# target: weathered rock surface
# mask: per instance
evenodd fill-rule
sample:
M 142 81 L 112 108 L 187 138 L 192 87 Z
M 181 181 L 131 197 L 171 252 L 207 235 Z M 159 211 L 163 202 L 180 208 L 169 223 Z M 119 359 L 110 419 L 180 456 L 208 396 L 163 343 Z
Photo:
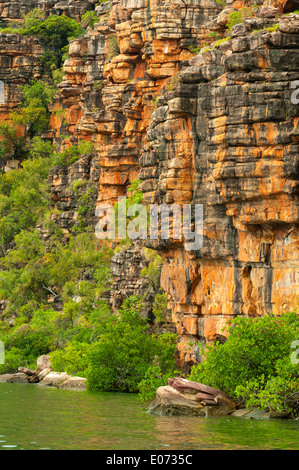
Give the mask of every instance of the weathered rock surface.
M 18 373 L 9 373 L 0 375 L 0 383 L 28 383 L 27 375 L 26 374 L 21 372 L 16 372 Z
M 202 204 L 204 220 L 202 249 L 194 251 L 185 250 L 183 240 L 172 243 L 159 239 L 149 244 L 164 257 L 161 284 L 170 299 L 169 306 L 180 337 L 179 348 L 180 365 L 186 369 L 195 361 L 201 360 L 197 348 L 185 348 L 191 339 L 203 344 L 217 339 L 225 340 L 226 321 L 237 315 L 279 314 L 295 306 L 298 287 L 298 107 L 291 102 L 291 84 L 298 75 L 298 15 L 276 16 L 271 8 L 261 9 L 259 15 L 233 27 L 230 39 L 206 52 L 193 57 L 188 46 L 208 39 L 204 28 L 220 10 L 194 2 L 168 9 L 165 19 L 164 2 L 156 2 L 148 12 L 143 1 L 130 4 L 120 1 L 114 3 L 107 17 L 107 5 L 98 8 L 99 23 L 82 38 L 72 41 L 70 48 L 70 58 L 64 65 L 65 76 L 60 86 L 61 94 L 56 106 L 66 110 L 66 128 L 72 139 L 93 139 L 97 152 L 96 161 L 100 169 L 97 204 L 116 202 L 118 196 L 125 195 L 130 182 L 138 176 L 142 181 L 140 188 L 147 204 Z M 127 270 L 125 256 L 115 271 L 115 291 L 121 292 L 120 299 L 126 294 L 119 272 Z M 54 137 L 59 141 L 61 123 L 53 118 Z M 273 31 L 266 29 L 279 20 L 280 26 Z
M 86 390 L 86 378 L 78 377 L 74 376 L 65 380 L 65 381 L 58 385 L 58 388 L 66 390 Z
M 203 204 L 203 248 L 194 252 L 185 250 L 182 243 L 166 245 L 164 241 L 154 244 L 165 260 L 162 270 L 161 284 L 165 291 L 172 296 L 171 306 L 180 336 L 181 365 L 200 359 L 195 348 L 192 354 L 184 352 L 191 337 L 204 343 L 225 337 L 225 322 L 236 315 L 248 315 L 279 314 L 296 306 L 299 284 L 298 271 L 298 123 L 299 107 L 291 102 L 291 84 L 298 75 L 299 39 L 298 16 L 283 17 L 277 31 L 253 34 L 235 31 L 235 37 L 215 49 L 202 54 L 178 75 L 178 84 L 171 94 L 158 101 L 157 110 L 153 113 L 141 159 L 141 186 L 147 202 Z M 188 100 L 190 105 L 175 104 Z
M 70 378 L 68 374 L 64 372 L 60 372 L 50 371 L 39 383 L 39 385 L 52 386 L 57 386 L 57 387 Z
M 37 360 L 37 365 L 36 372 L 39 373 L 45 370 L 45 369 L 49 369 L 51 366 L 51 360 L 49 355 L 41 355 Z
M 83 36 L 71 41 L 59 94 L 52 110 L 50 137 L 62 147 L 83 139 L 95 142 L 96 154 L 93 158 L 86 156 L 69 169 L 54 168 L 50 176 L 53 199 L 63 212 L 56 221 L 66 229 L 76 222 L 79 202 L 71 183 L 79 179 L 85 180 L 96 189 L 94 204 L 116 203 L 118 196 L 125 196 L 131 181 L 139 177 L 145 202 L 149 204 L 203 204 L 203 248 L 193 251 L 186 250 L 183 239 L 168 242 L 160 238 L 149 244 L 164 257 L 161 284 L 169 300 L 168 306 L 180 337 L 178 347 L 179 365 L 186 371 L 192 363 L 201 359 L 196 345 L 191 351 L 187 346 L 190 341 L 205 343 L 218 339 L 224 341 L 226 322 L 237 315 L 263 315 L 272 312 L 279 314 L 297 305 L 298 287 L 298 223 L 298 131 L 299 106 L 294 99 L 292 84 L 298 79 L 299 31 L 299 16 L 292 13 L 287 17 L 281 13 L 296 8 L 293 0 L 261 5 L 255 15 L 234 26 L 228 39 L 195 56 L 189 48 L 214 43 L 211 31 L 223 37 L 229 13 L 244 6 L 243 2 L 230 2 L 224 8 L 213 0 L 193 0 L 179 1 L 116 0 L 95 7 L 100 21 Z M 2 76 L 12 103 L 18 103 L 14 86 L 40 74 L 37 57 L 43 52 L 39 42 L 23 43 L 23 38 L 1 35 L 0 54 L 4 64 Z M 136 275 L 144 262 L 132 248 L 132 269 L 124 253 L 114 259 L 115 305 L 132 292 L 142 288 Z M 48 0 L 41 3 L 46 10 L 69 14 L 81 15 L 89 2 L 56 2 Z M 0 14 L 2 18 L 17 18 L 2 0 Z M 31 8 L 33 2 L 22 0 L 22 9 Z M 3 119 L 9 110 L 0 106 Z M 126 287 L 125 276 L 134 272 Z M 12 67 L 12 57 L 21 57 Z M 21 71 L 21 80 L 14 72 Z
M 42 68 L 40 59 L 44 51 L 44 48 L 40 40 L 36 38 L 14 34 L 0 34 L 0 79 L 3 89 L 1 93 L 0 106 L 0 121 L 2 122 L 9 119 L 9 113 L 17 108 L 22 98 L 20 87 L 32 80 L 41 78 L 43 69 Z
M 234 401 L 224 393 L 211 387 L 184 379 L 180 378 L 168 379 L 168 385 L 158 388 L 155 399 L 150 405 L 148 411 L 153 414 L 168 415 L 181 415 L 218 416 L 225 415 L 236 409 L 236 405 Z
M 85 378 L 75 376 L 71 376 L 65 372 L 56 372 L 51 369 L 50 355 L 42 355 L 37 360 L 37 367 L 35 371 L 24 367 L 19 367 L 18 372 L 14 373 L 9 373 L 0 375 L 0 383 L 22 383 L 37 384 L 43 386 L 55 387 L 64 389 L 75 390 L 86 390 Z
M 97 186 L 100 175 L 100 169 L 96 163 L 94 154 L 83 155 L 76 163 L 69 166 L 53 166 L 50 171 L 49 178 L 51 197 L 58 214 L 53 216 L 54 223 L 59 226 L 67 233 L 84 219 L 85 226 L 95 227 L 96 221 L 95 213 L 94 209 L 98 194 L 98 190 Z M 88 207 L 84 207 L 82 200 L 83 195 L 88 196 Z M 45 238 L 48 233 L 44 233 Z
M 4 27 L 12 21 L 20 20 L 27 14 L 35 8 L 42 9 L 46 15 L 66 15 L 76 19 L 79 22 L 85 12 L 94 8 L 94 4 L 98 3 L 98 0 L 66 0 L 59 2 L 56 0 L 0 0 L 0 26 Z

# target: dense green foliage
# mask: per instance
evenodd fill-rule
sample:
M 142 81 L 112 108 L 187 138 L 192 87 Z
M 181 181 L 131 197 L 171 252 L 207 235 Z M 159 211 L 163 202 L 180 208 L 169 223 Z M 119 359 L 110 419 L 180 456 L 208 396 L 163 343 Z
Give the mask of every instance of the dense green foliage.
M 36 138 L 48 129 L 50 115 L 49 106 L 55 94 L 55 87 L 47 82 L 40 80 L 36 80 L 22 87 L 21 89 L 23 98 L 18 110 L 11 113 L 9 122 L 0 123 L 0 162 L 1 166 L 5 162 L 7 158 L 12 158 L 20 161 L 31 156 L 48 156 L 52 155 L 54 150 L 50 143 Z M 33 154 L 29 155 L 32 150 Z
M 94 146 L 92 142 L 81 141 L 78 146 L 71 146 L 67 148 L 60 153 L 56 154 L 55 158 L 53 162 L 55 165 L 62 166 L 67 166 L 72 164 L 76 162 L 83 155 L 92 153 L 94 149 Z
M 0 123 L 0 165 L 2 166 L 5 162 L 7 158 L 12 157 L 16 159 L 20 159 L 25 157 L 27 153 L 27 146 L 26 148 L 27 141 L 26 137 L 22 134 L 20 135 L 17 127 L 13 123 L 9 122 Z
M 47 130 L 49 123 L 50 114 L 49 111 L 49 105 L 53 98 L 56 90 L 55 87 L 41 80 L 38 80 L 26 85 L 22 89 L 23 100 L 21 104 L 21 109 L 11 115 L 12 121 L 16 124 L 21 124 L 27 126 L 27 131 L 32 138 L 35 134 L 39 134 Z
M 40 354 L 46 354 L 53 350 L 64 347 L 71 340 L 79 341 L 83 338 L 89 337 L 92 333 L 90 323 L 97 309 L 101 304 L 100 296 L 108 286 L 108 276 L 111 251 L 107 246 L 100 246 L 93 233 L 84 232 L 70 237 L 68 243 L 61 243 L 55 233 L 51 238 L 51 242 L 47 243 L 39 237 L 39 232 L 26 230 L 15 236 L 16 247 L 0 260 L 2 270 L 0 276 L 0 297 L 8 301 L 5 317 L 16 316 L 14 327 L 9 327 L 4 320 L 0 325 L 0 338 L 5 343 L 7 354 L 13 348 L 20 349 L 21 356 L 19 366 L 34 362 Z M 63 310 L 53 310 L 56 301 L 63 301 Z
M 126 300 L 115 318 L 111 314 L 106 321 L 105 334 L 100 335 L 98 340 L 90 355 L 90 362 L 87 372 L 88 386 L 94 390 L 113 390 L 131 392 L 140 391 L 140 384 L 148 370 L 157 360 L 162 371 L 167 374 L 172 374 L 175 366 L 174 355 L 176 344 L 176 334 L 163 334 L 159 336 L 147 334 L 148 326 L 145 319 L 140 316 L 140 298 L 134 297 Z
M 299 404 L 299 371 L 298 364 L 292 364 L 291 359 L 292 350 L 291 343 L 299 338 L 299 317 L 294 311 L 277 317 L 272 315 L 254 318 L 237 317 L 233 320 L 229 330 L 228 340 L 223 344 L 216 343 L 205 348 L 203 354 L 205 358 L 204 362 L 192 368 L 189 379 L 207 384 L 223 391 L 235 398 L 243 399 L 244 403 L 250 406 L 254 404 L 263 407 L 267 404 L 269 408 L 278 410 L 286 407 L 295 414 Z M 285 384 L 281 395 L 277 395 L 281 383 Z M 293 403 L 292 407 L 289 403 Z
M 51 353 L 53 367 L 57 370 L 64 370 L 68 373 L 87 377 L 89 388 L 93 390 L 112 390 L 141 392 L 141 397 L 146 400 L 154 393 L 156 384 L 167 380 L 168 375 L 174 375 L 176 335 L 165 334 L 158 336 L 149 333 L 147 322 L 139 316 L 141 298 L 128 299 L 119 312 L 112 312 L 109 306 L 101 300 L 102 293 L 109 288 L 109 268 L 112 251 L 104 242 L 99 242 L 92 231 L 79 227 L 65 239 L 62 232 L 55 224 L 51 216 L 55 214 L 50 198 L 50 190 L 47 179 L 50 167 L 54 164 L 62 165 L 74 163 L 84 153 L 92 150 L 90 144 L 82 142 L 78 147 L 70 148 L 57 155 L 52 145 L 36 136 L 27 141 L 28 155 L 19 169 L 0 175 L 0 217 L 2 253 L 0 257 L 0 298 L 8 302 L 0 326 L 0 339 L 4 342 L 6 351 L 5 364 L 0 366 L 0 373 L 16 371 L 19 366 L 35 367 L 37 356 Z M 84 215 L 90 204 L 90 189 L 85 181 L 77 180 L 72 183 L 72 189 L 78 196 L 79 211 Z M 146 274 L 156 282 L 157 256 L 148 249 L 146 253 L 150 264 Z M 140 200 L 140 196 L 134 185 L 131 186 L 132 199 Z M 36 226 L 45 228 L 49 236 L 44 240 Z M 8 326 L 6 319 L 15 318 L 13 326 Z M 154 368 L 160 371 L 157 376 L 148 372 Z M 6 253 L 6 248 L 10 243 L 12 248 Z
M 4 247 L 13 240 L 14 236 L 18 234 L 23 230 L 33 228 L 42 218 L 47 210 L 49 210 L 50 200 L 49 188 L 47 182 L 48 173 L 51 163 L 51 159 L 46 159 L 42 157 L 38 157 L 33 159 L 29 159 L 23 162 L 23 166 L 18 170 L 13 171 L 0 175 L 0 245 L 4 254 Z
M 26 35 L 39 37 L 45 40 L 45 42 L 49 48 L 49 52 L 44 55 L 44 64 L 51 67 L 58 68 L 62 66 L 62 59 L 71 38 L 75 38 L 83 34 L 84 32 L 79 23 L 78 23 L 73 19 L 64 15 L 60 16 L 54 15 L 44 18 L 44 14 L 41 10 L 37 9 L 32 11 L 25 17 L 25 26 L 22 32 Z
M 33 9 L 24 18 L 23 24 L 16 22 L 12 22 L 8 27 L 0 29 L 0 33 L 13 34 L 19 34 L 38 37 L 43 40 L 48 49 L 43 58 L 43 63 L 48 71 L 55 69 L 60 68 L 62 64 L 64 55 L 67 52 L 69 40 L 84 34 L 85 30 L 81 26 L 76 20 L 64 15 L 52 15 L 46 18 L 43 10 L 39 9 Z M 93 23 L 94 15 L 86 17 L 87 22 L 92 25 Z

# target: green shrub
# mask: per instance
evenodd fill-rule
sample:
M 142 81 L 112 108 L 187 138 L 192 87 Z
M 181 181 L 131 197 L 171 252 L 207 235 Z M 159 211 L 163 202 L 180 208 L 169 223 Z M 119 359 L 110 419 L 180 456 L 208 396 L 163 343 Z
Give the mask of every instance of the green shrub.
M 44 140 L 40 137 L 39 136 L 35 136 L 30 140 L 29 149 L 29 157 L 32 159 L 41 158 L 39 157 L 46 158 L 52 158 L 54 153 L 55 148 L 54 148 L 53 144 L 49 141 Z
M 155 317 L 158 322 L 166 322 L 167 320 L 166 313 L 167 315 L 167 298 L 166 294 L 164 292 L 160 293 L 156 293 L 155 298 L 153 306 L 153 313 Z
M 98 338 L 89 355 L 90 364 L 87 370 L 87 385 L 90 390 L 136 392 L 140 390 L 139 384 L 144 378 L 148 369 L 158 360 L 163 374 L 173 369 L 174 354 L 175 348 L 174 339 L 177 335 L 155 336 L 147 333 L 148 328 L 144 319 L 140 315 L 140 299 L 136 296 L 126 299 L 117 316 L 110 315 L 101 327 Z
M 125 305 L 120 311 L 120 318 L 112 315 L 106 320 L 105 334 L 100 334 L 98 339 L 90 355 L 90 363 L 87 373 L 87 385 L 91 390 L 132 392 L 137 390 L 137 386 L 150 362 L 153 357 L 153 353 L 150 338 L 145 335 L 146 325 L 146 321 L 139 316 L 138 298 L 126 299 Z
M 41 80 L 38 80 L 22 87 L 23 98 L 20 110 L 11 114 L 12 121 L 16 124 L 21 124 L 27 127 L 27 133 L 29 129 L 30 135 L 40 134 L 48 129 L 50 115 L 48 107 L 53 98 L 56 91 L 54 87 Z
M 229 31 L 231 31 L 232 27 L 237 24 L 243 23 L 245 19 L 254 16 L 254 12 L 252 8 L 253 7 L 244 7 L 236 11 L 231 12 L 228 17 L 227 29 L 228 27 Z
M 13 348 L 9 351 L 5 351 L 5 362 L 4 364 L 0 364 L 0 374 L 13 373 L 17 372 L 19 367 L 29 365 L 25 359 L 22 350 L 17 348 Z
M 41 220 L 48 207 L 50 200 L 49 187 L 47 183 L 48 174 L 51 163 L 51 159 L 46 159 L 41 157 L 24 160 L 22 168 L 0 175 L 0 243 L 4 246 L 12 240 L 15 235 L 25 229 L 29 229 L 35 226 L 37 222 Z
M 158 289 L 160 284 L 161 268 L 163 262 L 163 258 L 154 250 L 144 247 L 143 252 L 144 256 L 149 263 L 148 266 L 142 269 L 141 274 L 143 278 L 148 280 L 154 289 Z M 162 297 L 157 297 L 156 302 L 157 311 L 155 312 L 158 314 L 158 304 L 159 302 L 161 307 Z
M 190 52 L 196 55 L 200 53 L 201 49 L 202 49 L 201 46 L 196 47 L 194 46 L 189 46 L 188 48 Z
M 21 160 L 28 155 L 28 145 L 26 137 L 24 135 L 20 135 L 18 130 L 16 126 L 11 122 L 4 123 L 0 123 L 0 165 L 2 165 L 6 162 L 7 158 L 11 158 Z
M 82 17 L 81 24 L 83 28 L 92 27 L 98 22 L 99 22 L 99 19 L 95 11 L 87 11 Z
M 143 203 L 143 194 L 139 188 L 141 182 L 138 178 L 133 180 L 127 190 L 127 196 L 125 202 L 125 207 L 120 206 L 118 202 L 114 205 L 115 221 L 115 225 L 116 233 L 120 238 L 120 234 L 126 229 L 126 238 L 127 236 L 127 231 L 129 224 L 132 231 L 132 223 L 134 227 L 138 226 L 138 216 L 135 214 L 132 216 L 128 215 L 129 208 L 132 206 Z M 127 215 L 125 219 L 120 222 L 124 225 L 119 226 L 119 213 L 122 214 L 124 210 Z M 125 244 L 131 245 L 130 239 L 126 240 L 125 238 L 120 240 Z M 142 227 L 138 227 L 140 231 L 141 228 Z
M 25 18 L 25 23 L 24 34 L 31 36 L 39 37 L 45 40 L 45 42 L 52 52 L 48 52 L 44 59 L 44 64 L 50 68 L 54 67 L 55 69 L 61 67 L 63 54 L 66 52 L 65 48 L 68 44 L 71 38 L 75 38 L 83 34 L 85 32 L 76 21 L 76 20 L 66 16 L 62 16 L 52 15 L 45 19 L 44 19 L 41 11 L 37 9 L 34 11 L 29 13 Z
M 270 411 L 286 412 L 295 418 L 299 416 L 299 369 L 298 364 L 292 364 L 288 356 L 283 359 L 276 362 L 275 373 L 276 374 L 267 379 L 263 375 L 257 379 L 249 381 L 244 385 L 239 385 L 236 389 L 236 395 L 243 403 L 247 408 L 256 407 Z
M 54 370 L 61 372 L 65 371 L 70 375 L 85 377 L 89 362 L 88 354 L 89 354 L 91 348 L 90 344 L 83 342 L 75 342 L 68 343 L 64 349 L 59 349 L 51 353 L 51 365 Z
M 272 315 L 253 318 L 237 317 L 232 321 L 227 341 L 223 344 L 216 343 L 205 348 L 202 352 L 205 357 L 205 362 L 193 367 L 189 378 L 224 391 L 233 397 L 237 397 L 236 388 L 241 385 L 245 385 L 248 381 L 259 380 L 263 375 L 266 381 L 272 377 L 278 376 L 279 372 L 276 367 L 280 360 L 285 359 L 290 361 L 291 347 L 291 342 L 299 336 L 299 317 L 294 311 L 277 317 Z
M 118 41 L 116 34 L 112 34 L 114 35 L 109 36 L 107 40 L 107 56 L 109 60 L 118 55 L 120 52 Z
M 54 165 L 61 166 L 65 166 L 70 165 L 76 162 L 84 155 L 92 153 L 94 150 L 94 144 L 91 142 L 81 141 L 78 146 L 73 145 L 67 148 L 63 151 L 55 156 Z
M 169 370 L 165 373 L 163 373 L 159 365 L 151 365 L 147 370 L 143 378 L 138 385 L 139 393 L 138 397 L 140 401 L 147 402 L 151 401 L 155 398 L 156 392 L 159 387 L 167 385 L 168 382 L 168 378 L 178 376 L 181 372 L 173 367 L 173 368 Z
M 217 48 L 222 44 L 229 40 L 230 40 L 230 36 L 228 36 L 228 37 L 220 39 L 214 43 L 213 43 L 211 47 L 213 48 L 211 49 L 215 49 Z

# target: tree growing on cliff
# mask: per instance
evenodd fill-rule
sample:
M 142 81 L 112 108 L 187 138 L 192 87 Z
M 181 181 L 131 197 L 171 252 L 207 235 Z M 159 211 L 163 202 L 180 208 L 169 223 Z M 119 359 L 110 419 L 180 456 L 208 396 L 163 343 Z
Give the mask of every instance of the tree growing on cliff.
M 49 105 L 55 95 L 56 89 L 45 81 L 41 80 L 36 80 L 24 86 L 22 90 L 23 97 L 20 110 L 11 114 L 12 122 L 16 125 L 21 125 L 25 126 L 28 135 L 32 137 L 37 134 L 40 134 L 48 129 L 50 115 L 49 110 Z
M 5 123 L 0 124 L 0 166 L 9 158 L 21 161 L 31 156 L 34 151 L 34 156 L 41 156 L 41 152 L 45 157 L 45 149 L 47 148 L 46 153 L 49 157 L 52 153 L 52 146 L 49 142 L 34 140 L 35 136 L 40 135 L 48 129 L 50 115 L 49 110 L 49 105 L 55 94 L 55 87 L 44 81 L 40 80 L 36 80 L 23 86 L 21 90 L 23 96 L 21 104 L 18 110 L 10 113 L 10 121 Z
M 65 47 L 68 46 L 70 38 L 75 38 L 83 34 L 85 32 L 77 21 L 67 16 L 60 16 L 54 15 L 44 19 L 42 10 L 37 9 L 28 14 L 30 15 L 25 17 L 25 27 L 23 33 L 30 36 L 34 36 L 42 38 L 51 51 L 45 56 L 48 61 L 56 68 L 60 68 L 62 64 L 62 58 L 65 51 Z
M 18 160 L 24 158 L 27 154 L 28 149 L 27 146 L 27 141 L 25 135 L 17 129 L 17 127 L 11 122 L 4 123 L 0 123 L 0 165 L 2 166 L 8 158 L 12 158 Z

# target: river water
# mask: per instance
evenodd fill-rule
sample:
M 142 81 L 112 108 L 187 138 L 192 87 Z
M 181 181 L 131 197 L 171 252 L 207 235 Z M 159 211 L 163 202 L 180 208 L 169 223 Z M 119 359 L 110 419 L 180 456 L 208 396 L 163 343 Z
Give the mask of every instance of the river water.
M 197 417 L 161 417 L 148 414 L 145 405 L 138 400 L 136 395 L 132 394 L 61 390 L 54 388 L 48 388 L 37 385 L 0 383 L 0 450 L 38 450 L 42 449 L 63 450 L 193 450 L 201 449 L 208 450 L 262 450 L 267 449 L 299 450 L 298 435 L 299 425 L 298 421 L 281 419 L 261 420 L 232 417 L 211 418 Z

